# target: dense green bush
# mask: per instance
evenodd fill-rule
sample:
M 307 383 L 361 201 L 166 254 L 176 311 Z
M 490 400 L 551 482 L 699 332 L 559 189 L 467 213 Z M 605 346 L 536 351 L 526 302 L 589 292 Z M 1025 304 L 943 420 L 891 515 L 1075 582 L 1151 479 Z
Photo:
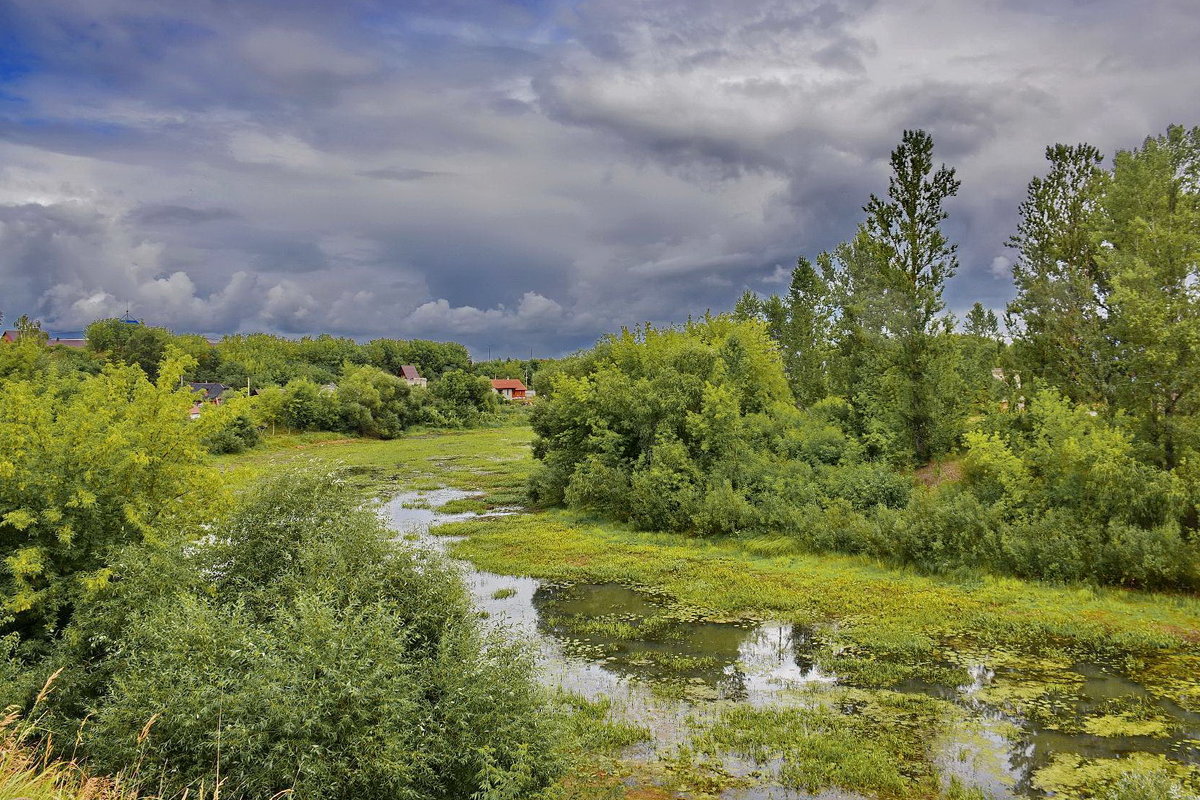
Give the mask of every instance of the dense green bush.
M 603 511 L 647 529 L 684 530 L 705 534 L 726 533 L 758 526 L 760 514 L 756 507 L 771 470 L 763 465 L 745 469 L 752 452 L 776 446 L 783 434 L 778 418 L 790 411 L 790 396 L 774 348 L 761 324 L 716 317 L 668 330 L 647 329 L 606 339 L 592 351 L 558 366 L 542 385 L 547 397 L 533 409 L 532 421 L 538 437 L 533 450 L 539 462 L 530 483 L 530 496 L 537 504 L 562 504 Z
M 97 768 L 116 772 L 138 764 L 138 780 L 173 796 L 188 787 L 213 786 L 219 762 L 223 795 L 266 798 L 289 789 L 310 798 L 464 798 L 480 790 L 484 775 L 505 777 L 524 795 L 545 784 L 558 767 L 543 696 L 532 680 L 531 654 L 482 630 L 455 571 L 436 555 L 397 545 L 378 517 L 328 474 L 293 474 L 280 477 L 254 494 L 198 544 L 181 540 L 153 551 L 135 549 L 117 564 L 114 579 L 92 594 L 59 649 L 58 665 L 66 667 L 62 691 L 51 698 L 60 727 L 70 732 L 88 714 L 80 742 L 83 753 Z
M 777 354 L 758 323 L 716 317 L 671 330 L 645 330 L 606 339 L 593 350 L 541 372 L 543 400 L 533 411 L 536 466 L 528 488 L 533 503 L 588 509 L 651 530 L 681 531 L 703 536 L 785 534 L 811 550 L 860 553 L 933 571 L 979 568 L 1034 579 L 1095 582 L 1144 588 L 1200 588 L 1200 553 L 1185 524 L 1194 513 L 1197 482 L 1185 468 L 1164 472 L 1139 459 L 1135 440 L 1123 425 L 1047 390 L 1033 394 L 1026 407 L 991 414 L 966 440 L 961 481 L 915 490 L 913 477 L 885 463 L 868 436 L 852 436 L 853 414 L 847 402 L 830 396 L 801 411 L 789 404 Z
M 912 480 L 883 464 L 854 463 L 820 469 L 817 479 L 825 497 L 845 499 L 856 510 L 867 510 L 879 505 L 891 508 L 901 508 L 907 504 L 912 490 Z
M 254 400 L 255 413 L 264 425 L 276 425 L 295 431 L 332 431 L 386 439 L 394 438 L 415 425 L 439 427 L 473 427 L 492 417 L 498 408 L 498 401 L 487 380 L 453 369 L 431 383 L 429 389 L 409 386 L 407 382 L 377 367 L 346 362 L 334 381 L 321 386 L 306 378 L 293 379 L 284 386 L 266 387 Z
M 201 441 L 210 452 L 216 454 L 230 454 L 243 452 L 255 446 L 260 440 L 260 435 L 257 427 L 251 418 L 243 412 L 232 416 L 221 425 L 207 432 Z
M 481 416 L 495 411 L 499 404 L 498 395 L 492 390 L 490 382 L 486 379 L 455 368 L 447 372 L 431 384 L 430 393 L 433 399 L 433 407 L 434 419 L 443 424 L 471 427 L 479 423 Z
M 347 363 L 354 365 L 370 365 L 398 378 L 404 365 L 416 365 L 422 375 L 433 380 L 449 369 L 466 369 L 470 363 L 469 353 L 462 344 L 414 340 L 377 339 L 361 346 L 352 339 L 327 335 L 289 339 L 262 333 L 226 336 L 217 345 L 208 348 L 209 364 L 200 364 L 199 379 L 219 381 L 231 386 L 245 386 L 249 381 L 254 388 L 286 384 L 295 379 L 304 379 L 320 385 L 336 381 Z
M 151 540 L 172 527 L 185 526 L 205 515 L 217 477 L 203 465 L 204 453 L 187 415 L 193 398 L 177 388 L 187 359 L 165 359 L 158 383 L 151 383 L 138 367 L 108 365 L 102 374 L 72 381 L 51 371 L 0 382 L 0 596 L 3 600 L 0 636 L 15 631 L 27 652 L 58 636 L 71 619 L 79 598 L 93 583 L 105 581 L 110 553 L 128 544 Z
M 993 567 L 1022 576 L 1058 580 L 1093 580 L 1122 585 L 1146 587 L 1200 587 L 1197 546 L 1186 538 L 1179 523 L 1189 511 L 1187 484 L 1178 474 L 1153 468 L 1135 457 L 1135 444 L 1128 432 L 1086 408 L 1076 407 L 1052 390 L 1036 393 L 1020 423 L 998 427 L 999 432 L 968 434 L 963 488 L 991 508 L 991 530 L 999 534 L 998 545 L 985 561 Z

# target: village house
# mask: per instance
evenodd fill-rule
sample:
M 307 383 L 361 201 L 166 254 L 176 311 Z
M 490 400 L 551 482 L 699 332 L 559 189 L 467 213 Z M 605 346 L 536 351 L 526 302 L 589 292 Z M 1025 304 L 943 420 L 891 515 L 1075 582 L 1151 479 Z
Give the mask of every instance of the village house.
M 59 346 L 68 347 L 74 349 L 82 349 L 86 347 L 87 341 L 83 338 L 52 336 L 48 338 L 46 342 L 48 346 Z M 14 330 L 4 330 L 0 337 L 0 341 L 7 342 L 16 342 L 20 335 L 20 331 Z
M 415 365 L 402 365 L 401 370 L 403 379 L 411 386 L 417 387 L 426 388 L 428 383 L 427 379 L 421 376 Z
M 515 379 L 492 379 L 491 384 L 494 391 L 509 400 L 526 400 L 528 391 L 527 388 L 522 381 Z
M 223 394 L 231 388 L 220 383 L 202 382 L 190 382 L 186 384 L 195 392 L 200 393 L 190 412 L 190 417 L 195 420 L 201 415 L 203 404 L 208 403 L 215 405 L 221 405 Z

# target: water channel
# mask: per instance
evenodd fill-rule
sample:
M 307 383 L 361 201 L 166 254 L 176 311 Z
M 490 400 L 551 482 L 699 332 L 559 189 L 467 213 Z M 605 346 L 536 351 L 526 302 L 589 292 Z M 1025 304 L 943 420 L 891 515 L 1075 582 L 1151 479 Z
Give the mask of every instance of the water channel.
M 792 624 L 691 622 L 664 615 L 665 599 L 620 585 L 558 584 L 479 571 L 467 562 L 457 561 L 481 615 L 535 645 L 545 683 L 593 699 L 610 698 L 614 713 L 650 729 L 653 742 L 628 754 L 648 761 L 668 756 L 689 738 L 696 722 L 711 718 L 733 702 L 762 707 L 809 703 L 815 692 L 837 685 L 838 676 L 824 672 L 811 656 L 813 632 Z M 997 799 L 1044 796 L 1030 780 L 1057 753 L 1073 753 L 1085 758 L 1109 758 L 1135 753 L 1161 754 L 1180 764 L 1200 764 L 1200 715 L 1149 695 L 1144 688 L 1110 668 L 1090 663 L 1073 664 L 1066 713 L 1084 719 L 1095 710 L 1113 702 L 1151 704 L 1156 715 L 1170 724 L 1171 736 L 1152 730 L 1143 735 L 1094 735 L 1082 730 L 1067 731 L 1015 716 L 980 699 L 993 682 L 1006 677 L 1003 666 L 971 664 L 961 685 L 943 685 L 911 681 L 892 689 L 949 700 L 966 710 L 970 723 L 934 744 L 939 773 L 982 788 Z M 475 517 L 473 513 L 451 514 L 437 510 L 452 500 L 471 497 L 471 493 L 445 489 L 398 494 L 385 505 L 385 514 L 402 539 L 443 552 L 452 538 L 429 533 L 438 524 Z M 785 789 L 766 778 L 755 788 L 730 791 L 728 800 L 839 800 L 859 795 L 829 791 L 814 796 Z M 762 767 L 730 756 L 725 766 L 734 773 L 762 773 Z

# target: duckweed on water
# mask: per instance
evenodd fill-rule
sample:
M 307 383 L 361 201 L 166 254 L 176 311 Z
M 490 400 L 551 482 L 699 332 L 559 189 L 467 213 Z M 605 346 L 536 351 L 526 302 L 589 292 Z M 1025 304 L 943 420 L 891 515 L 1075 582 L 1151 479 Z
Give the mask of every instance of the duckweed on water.
M 964 584 L 881 567 L 850 557 L 800 555 L 769 558 L 754 557 L 733 541 L 698 541 L 679 536 L 637 532 L 618 526 L 589 523 L 566 511 L 542 514 L 452 523 L 438 532 L 466 538 L 453 544 L 451 551 L 490 571 L 551 579 L 653 586 L 705 618 L 776 618 L 803 624 L 838 621 L 847 640 L 882 659 L 910 664 L 934 657 L 944 645 L 955 651 L 965 645 L 988 651 L 1094 658 L 1107 655 L 1135 656 L 1149 664 L 1171 654 L 1199 655 L 1200 649 L 1184 634 L 1200 630 L 1200 603 L 1190 599 L 1159 603 L 1156 596 L 1112 590 L 1084 592 L 983 576 Z
M 1133 753 L 1124 758 L 1089 760 L 1073 754 L 1062 753 L 1054 756 L 1049 766 L 1038 771 L 1032 780 L 1035 787 L 1065 800 L 1085 800 L 1118 796 L 1123 786 L 1137 788 L 1141 783 L 1145 790 L 1158 791 L 1167 790 L 1165 794 L 1133 794 L 1126 789 L 1125 796 L 1132 800 L 1171 800 L 1172 796 L 1179 797 L 1200 787 L 1200 774 L 1196 769 L 1172 762 L 1159 754 Z
M 1086 719 L 1083 724 L 1083 730 L 1092 735 L 1102 737 L 1135 737 L 1139 736 L 1166 737 L 1172 734 L 1176 728 L 1170 720 L 1154 714 L 1152 710 L 1148 713 L 1143 710 L 1132 710 Z
M 773 769 L 782 786 L 812 792 L 833 787 L 871 793 L 883 797 L 936 796 L 937 782 L 931 759 L 930 742 L 945 717 L 959 712 L 950 704 L 923 697 L 886 692 L 870 693 L 848 690 L 815 699 L 810 706 L 759 709 L 734 705 L 722 714 L 715 725 L 695 737 L 695 747 L 711 756 L 729 752 Z

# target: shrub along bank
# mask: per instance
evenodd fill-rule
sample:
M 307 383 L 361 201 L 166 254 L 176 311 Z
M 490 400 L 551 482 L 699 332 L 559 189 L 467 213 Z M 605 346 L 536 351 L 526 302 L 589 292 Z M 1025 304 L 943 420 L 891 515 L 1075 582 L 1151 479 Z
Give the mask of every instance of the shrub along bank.
M 1200 554 L 1187 523 L 1193 516 L 1194 483 L 1184 469 L 1165 471 L 1139 460 L 1132 435 L 1118 423 L 1075 406 L 1048 389 L 1033 396 L 1026 407 L 992 414 L 965 441 L 964 480 L 930 488 L 916 485 L 911 475 L 872 455 L 870 445 L 853 432 L 852 408 L 838 397 L 828 397 L 800 411 L 793 404 L 776 347 L 759 321 L 714 316 L 674 329 L 645 329 L 606 338 L 593 349 L 541 373 L 541 402 L 533 411 L 535 468 L 528 485 L 532 502 L 597 512 L 646 530 L 687 532 L 702 536 L 784 535 L 810 550 L 864 554 L 940 572 L 970 566 L 1036 579 L 1086 581 L 1147 588 L 1200 590 Z

